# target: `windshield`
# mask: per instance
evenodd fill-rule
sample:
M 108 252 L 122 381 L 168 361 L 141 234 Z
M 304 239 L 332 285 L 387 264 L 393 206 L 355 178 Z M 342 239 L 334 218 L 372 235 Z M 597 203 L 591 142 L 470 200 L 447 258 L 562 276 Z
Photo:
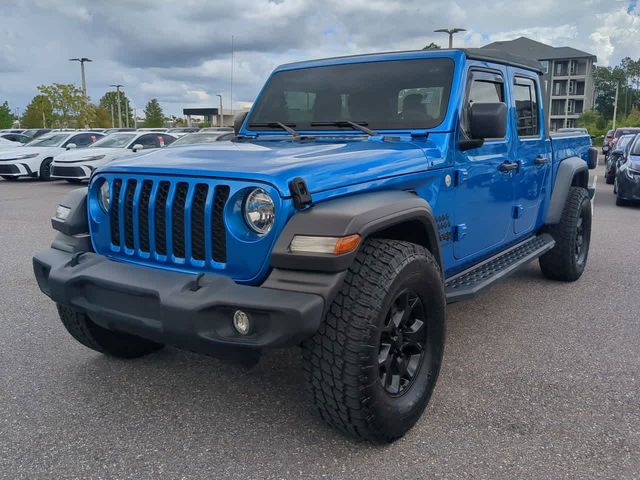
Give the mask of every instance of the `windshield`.
M 132 140 L 136 137 L 136 134 L 111 134 L 96 142 L 91 146 L 92 148 L 96 147 L 105 148 L 125 148 L 129 143 Z
M 620 138 L 616 146 L 617 151 L 618 150 L 623 149 L 629 142 L 635 138 L 635 135 L 625 135 L 621 137 Z
M 57 147 L 61 145 L 68 138 L 68 134 L 60 134 L 58 135 L 52 135 L 44 137 L 40 137 L 26 144 L 31 147 Z
M 620 129 L 616 130 L 615 135 L 616 139 L 624 135 L 626 135 L 640 133 L 640 129 L 633 128 L 631 129 Z
M 635 140 L 630 150 L 630 155 L 639 156 L 640 156 L 640 135 L 639 135 L 635 137 Z
M 298 130 L 335 130 L 346 127 L 343 122 L 354 122 L 372 129 L 425 129 L 435 127 L 441 123 L 446 113 L 452 81 L 454 65 L 453 60 L 433 58 L 338 65 L 278 72 L 272 76 L 258 100 L 248 121 L 249 129 L 281 130 L 273 122 L 281 122 Z M 341 122 L 340 126 L 327 124 Z
M 185 135 L 174 142 L 173 141 L 173 145 L 179 145 L 202 144 L 206 144 L 216 142 L 218 138 L 224 134 L 224 132 L 219 133 L 197 133 L 189 134 Z

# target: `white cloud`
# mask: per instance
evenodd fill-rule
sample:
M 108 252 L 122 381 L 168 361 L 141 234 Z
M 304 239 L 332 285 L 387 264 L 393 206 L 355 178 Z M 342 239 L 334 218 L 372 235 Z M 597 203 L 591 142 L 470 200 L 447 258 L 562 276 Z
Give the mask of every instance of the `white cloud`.
M 68 62 L 68 58 L 86 55 L 95 61 L 87 66 L 88 92 L 95 101 L 114 83 L 121 83 L 139 109 L 152 97 L 157 97 L 168 113 L 178 114 L 184 106 L 217 106 L 216 94 L 223 93 L 225 105 L 229 105 L 231 36 L 235 35 L 234 98 L 237 106 L 252 101 L 270 71 L 278 64 L 312 58 L 367 52 L 421 48 L 432 41 L 446 46 L 446 35 L 432 33 L 436 28 L 455 27 L 467 28 L 468 32 L 456 36 L 456 45 L 470 47 L 523 35 L 558 46 L 568 46 L 596 53 L 600 64 L 616 63 L 624 56 L 638 57 L 639 19 L 636 11 L 628 14 L 629 2 L 620 0 L 592 0 L 565 2 L 558 0 L 495 0 L 490 5 L 471 0 L 327 0 L 321 3 L 310 0 L 229 0 L 224 2 L 205 0 L 111 0 L 106 4 L 99 0 L 18 0 L 4 4 L 0 19 L 0 73 L 0 101 L 7 99 L 12 107 L 23 108 L 36 93 L 36 85 L 57 82 L 79 83 L 79 67 Z

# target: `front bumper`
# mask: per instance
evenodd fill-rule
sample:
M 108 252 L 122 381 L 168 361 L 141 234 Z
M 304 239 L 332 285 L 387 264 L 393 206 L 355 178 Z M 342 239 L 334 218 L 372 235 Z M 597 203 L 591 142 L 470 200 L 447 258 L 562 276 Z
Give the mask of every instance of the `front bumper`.
M 632 180 L 627 177 L 626 173 L 620 171 L 617 175 L 617 194 L 621 199 L 631 201 L 640 201 L 640 176 L 636 176 L 636 178 Z
M 319 328 L 324 313 L 325 301 L 321 295 L 269 288 L 240 285 L 221 275 L 203 275 L 196 286 L 194 275 L 117 262 L 91 252 L 79 255 L 51 248 L 36 255 L 32 260 L 39 288 L 54 301 L 85 313 L 96 323 L 108 329 L 129 333 L 158 342 L 201 353 L 215 355 L 216 349 L 225 350 L 236 348 L 261 349 L 296 345 L 313 334 Z M 248 314 L 252 325 L 250 333 L 244 337 L 235 331 L 232 321 L 233 315 L 239 308 Z
M 29 176 L 30 177 L 37 177 L 37 172 L 32 171 L 28 164 L 24 163 L 19 163 L 19 161 L 12 162 L 2 161 L 0 164 L 0 175 L 4 176 L 19 177 Z
M 85 165 L 72 164 L 56 163 L 54 160 L 51 170 L 51 178 L 83 180 L 89 180 L 92 172 L 95 168 Z

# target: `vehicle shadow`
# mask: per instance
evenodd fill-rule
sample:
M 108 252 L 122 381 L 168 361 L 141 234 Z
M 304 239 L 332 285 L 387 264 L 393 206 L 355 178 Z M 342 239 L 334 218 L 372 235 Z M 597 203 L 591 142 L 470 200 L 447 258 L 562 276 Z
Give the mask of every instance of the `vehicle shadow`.
M 96 354 L 88 361 L 71 367 L 69 382 L 74 386 L 74 401 L 79 401 L 79 408 L 106 413 L 111 412 L 109 428 L 104 434 L 130 430 L 132 424 L 144 423 L 147 431 L 172 428 L 173 442 L 179 443 L 181 437 L 185 441 L 194 435 L 205 435 L 212 438 L 212 444 L 230 444 L 239 449 L 247 439 L 258 437 L 265 441 L 312 445 L 321 442 L 338 443 L 358 449 L 369 446 L 347 438 L 332 430 L 321 421 L 305 392 L 301 350 L 297 348 L 271 351 L 264 354 L 259 363 L 251 369 L 221 361 L 215 358 L 193 354 L 172 348 L 166 348 L 161 351 L 138 360 L 119 360 Z M 178 424 L 173 420 L 167 426 L 166 419 L 180 419 Z M 114 407 L 105 408 L 106 403 L 117 406 L 117 413 Z

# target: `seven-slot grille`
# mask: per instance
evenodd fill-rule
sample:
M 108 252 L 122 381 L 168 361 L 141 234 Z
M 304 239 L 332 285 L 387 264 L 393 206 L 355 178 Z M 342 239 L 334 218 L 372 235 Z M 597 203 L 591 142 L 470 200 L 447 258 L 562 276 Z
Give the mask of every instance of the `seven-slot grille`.
M 211 185 L 207 183 L 191 183 L 183 181 L 156 181 L 148 179 L 125 179 L 115 178 L 111 187 L 110 228 L 111 243 L 117 247 L 126 247 L 125 252 L 152 254 L 199 261 L 213 261 L 223 263 L 227 262 L 226 233 L 223 211 L 229 196 L 230 187 L 226 185 Z

